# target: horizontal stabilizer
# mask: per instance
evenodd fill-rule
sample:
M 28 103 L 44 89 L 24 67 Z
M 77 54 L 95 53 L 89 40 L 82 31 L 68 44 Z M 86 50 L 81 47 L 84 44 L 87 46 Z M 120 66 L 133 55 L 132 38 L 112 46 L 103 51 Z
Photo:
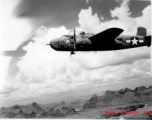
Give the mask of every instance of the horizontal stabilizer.
M 103 47 L 107 45 L 110 47 L 114 46 L 112 47 L 116 46 L 115 39 L 117 37 L 121 34 L 124 30 L 120 28 L 110 28 L 97 34 L 89 38 L 91 40 L 92 44 L 98 46 Z

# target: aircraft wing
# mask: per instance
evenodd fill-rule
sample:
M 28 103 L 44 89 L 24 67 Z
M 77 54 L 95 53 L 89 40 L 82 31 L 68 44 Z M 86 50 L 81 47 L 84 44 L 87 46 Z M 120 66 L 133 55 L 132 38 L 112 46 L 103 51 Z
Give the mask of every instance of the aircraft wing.
M 97 34 L 89 38 L 91 40 L 92 44 L 93 45 L 97 47 L 100 47 L 105 48 L 106 47 L 107 48 L 108 47 L 112 49 L 112 48 L 116 47 L 117 43 L 116 45 L 115 38 L 117 37 L 125 30 L 118 28 L 110 28 Z

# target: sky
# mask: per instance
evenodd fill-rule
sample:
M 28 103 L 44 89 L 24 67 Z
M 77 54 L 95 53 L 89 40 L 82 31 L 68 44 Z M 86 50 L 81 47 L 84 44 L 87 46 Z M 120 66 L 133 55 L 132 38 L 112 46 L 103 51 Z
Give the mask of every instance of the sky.
M 108 89 L 114 89 L 124 87 L 131 87 L 133 88 L 139 85 L 146 85 L 144 86 L 152 85 L 151 78 L 151 48 L 145 47 L 117 51 L 95 52 L 76 52 L 75 56 L 70 57 L 70 52 L 58 52 L 45 45 L 53 39 L 62 36 L 62 35 L 72 33 L 73 28 L 75 27 L 77 33 L 82 30 L 86 32 L 97 33 L 112 27 L 118 27 L 124 29 L 123 35 L 136 35 L 137 27 L 142 26 L 147 29 L 147 34 L 151 34 L 151 1 L 131 0 L 12 0 L 0 0 L 0 32 L 2 33 L 0 36 L 0 51 L 10 50 L 9 55 L 1 54 L 0 59 L 0 102 L 0 106 L 4 106 L 16 104 L 20 101 L 20 104 L 36 101 L 39 102 L 47 102 L 52 96 L 56 96 L 53 100 L 60 99 L 60 93 L 64 96 L 71 95 L 76 96 L 76 91 L 84 95 L 88 94 L 88 91 L 92 89 L 89 93 L 98 92 Z M 43 100 L 39 99 L 43 96 Z M 106 40 L 105 38 L 101 40 Z

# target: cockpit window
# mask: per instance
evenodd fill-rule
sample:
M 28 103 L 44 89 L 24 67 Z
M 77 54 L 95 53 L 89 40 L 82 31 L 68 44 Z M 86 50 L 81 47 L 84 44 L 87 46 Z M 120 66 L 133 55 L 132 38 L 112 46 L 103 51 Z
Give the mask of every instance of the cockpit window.
M 67 36 L 62 36 L 62 39 L 67 39 Z
M 81 34 L 79 35 L 85 35 L 85 32 L 83 31 L 79 33 Z
M 69 35 L 63 35 L 62 38 L 66 40 L 67 39 L 73 39 L 73 36 Z

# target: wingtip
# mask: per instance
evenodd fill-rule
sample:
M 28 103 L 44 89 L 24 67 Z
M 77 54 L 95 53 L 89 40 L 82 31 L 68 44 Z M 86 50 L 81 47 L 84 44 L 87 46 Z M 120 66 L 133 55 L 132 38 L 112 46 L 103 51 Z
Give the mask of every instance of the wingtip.
M 108 28 L 111 29 L 118 30 L 123 32 L 124 30 L 124 29 L 116 27 L 112 28 Z

